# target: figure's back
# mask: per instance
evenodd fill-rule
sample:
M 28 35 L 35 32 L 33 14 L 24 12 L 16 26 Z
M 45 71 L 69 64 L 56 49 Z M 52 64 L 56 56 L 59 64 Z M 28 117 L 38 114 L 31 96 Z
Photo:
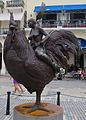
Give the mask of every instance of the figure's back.
M 30 36 L 32 36 L 31 41 L 31 46 L 34 48 L 38 42 L 42 41 L 43 34 L 42 34 L 40 29 L 37 25 L 37 27 L 34 28 L 36 29 L 31 29 Z

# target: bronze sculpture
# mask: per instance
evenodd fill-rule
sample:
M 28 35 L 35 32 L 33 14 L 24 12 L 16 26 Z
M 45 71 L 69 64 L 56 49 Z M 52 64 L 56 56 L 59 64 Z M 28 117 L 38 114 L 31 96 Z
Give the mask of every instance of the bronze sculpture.
M 10 20 L 10 24 L 14 26 L 10 26 L 9 27 L 9 31 L 6 38 L 4 45 L 4 61 L 7 69 L 10 75 L 20 83 L 24 85 L 30 93 L 35 92 L 36 92 L 36 100 L 35 104 L 29 112 L 39 109 L 45 110 L 41 105 L 41 94 L 45 86 L 51 81 L 52 81 L 54 76 L 55 76 L 55 72 L 50 65 L 43 61 L 35 55 L 35 53 L 29 42 L 27 40 L 25 36 L 22 31 L 21 31 L 15 27 L 15 21 L 12 19 Z M 77 54 L 79 50 L 79 46 L 77 37 L 71 32 L 69 31 L 62 30 L 56 31 L 50 32 L 50 36 L 48 40 L 45 41 L 45 48 L 47 52 L 47 53 L 51 54 L 59 65 L 66 69 L 67 67 L 67 61 L 69 58 L 69 52 L 74 53 L 72 54 Z M 11 15 L 11 19 L 12 17 L 12 13 Z
M 36 20 L 32 18 L 28 20 L 28 24 L 31 29 L 30 34 L 28 39 L 32 40 L 31 41 L 31 43 L 30 41 L 31 45 L 35 52 L 37 57 L 38 57 L 46 63 L 50 65 L 53 69 L 55 72 L 59 72 L 60 68 L 60 65 L 59 67 L 51 53 L 47 52 L 45 48 L 45 43 L 50 37 L 51 36 L 40 27 L 36 25 Z M 43 40 L 43 35 L 46 36 Z

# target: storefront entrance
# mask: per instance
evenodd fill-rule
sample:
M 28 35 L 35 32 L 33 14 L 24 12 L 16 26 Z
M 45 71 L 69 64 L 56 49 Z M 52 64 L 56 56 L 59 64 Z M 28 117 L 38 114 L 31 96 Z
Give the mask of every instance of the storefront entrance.
M 80 57 L 80 68 L 82 68 L 83 70 L 84 66 L 84 54 L 81 54 Z

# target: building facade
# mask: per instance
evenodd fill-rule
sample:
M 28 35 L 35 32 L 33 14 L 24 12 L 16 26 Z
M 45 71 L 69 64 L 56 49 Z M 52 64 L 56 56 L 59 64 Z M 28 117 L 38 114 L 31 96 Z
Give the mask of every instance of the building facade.
M 79 62 L 79 66 L 82 68 L 86 67 L 86 61 L 85 63 L 86 59 L 86 1 L 84 0 L 82 1 L 78 0 L 74 1 L 76 0 L 57 0 L 59 1 L 55 0 L 50 0 L 52 1 L 46 0 L 37 0 L 39 1 L 35 0 L 32 0 L 31 2 L 28 0 L 26 5 L 30 7 L 27 7 L 28 11 L 27 9 L 28 19 L 31 17 L 34 17 L 35 18 L 38 13 L 39 12 L 40 12 L 42 7 L 44 6 L 45 7 L 44 11 L 44 16 L 43 16 L 41 25 L 45 30 L 49 32 L 50 31 L 54 29 L 58 30 L 61 29 L 69 30 L 73 32 L 80 40 L 80 42 L 82 50 L 82 54 L 81 54 Z M 78 61 L 76 56 L 75 56 L 71 54 L 70 53 L 70 57 L 69 64 L 73 64 L 76 65 Z M 29 2 L 32 5 L 30 6 L 29 6 Z
M 7 72 L 4 64 L 3 57 L 3 47 L 5 38 L 9 27 L 10 13 L 11 12 L 13 12 L 14 16 L 14 18 L 17 22 L 20 29 L 25 28 L 26 32 L 26 35 L 28 38 L 30 29 L 29 29 L 27 24 L 27 20 L 32 17 L 32 18 L 36 18 L 36 16 L 41 10 L 44 6 L 44 15 L 42 19 L 41 20 L 41 27 L 42 27 L 48 32 L 55 29 L 56 30 L 63 29 L 72 31 L 80 40 L 81 47 L 82 49 L 82 53 L 80 57 L 79 63 L 82 68 L 86 67 L 86 46 L 86 9 L 86 1 L 84 0 L 83 1 L 77 0 L 76 1 L 74 0 L 53 0 L 32 0 L 4 0 L 0 1 L 0 68 L 1 74 L 6 74 Z M 69 64 L 77 64 L 77 59 L 74 55 L 70 54 L 70 57 Z

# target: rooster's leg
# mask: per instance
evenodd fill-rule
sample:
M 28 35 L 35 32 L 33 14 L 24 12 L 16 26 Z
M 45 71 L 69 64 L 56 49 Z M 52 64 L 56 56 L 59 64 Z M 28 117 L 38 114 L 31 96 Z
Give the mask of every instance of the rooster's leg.
M 30 108 L 30 110 L 25 111 L 28 113 L 29 113 L 33 112 L 37 110 L 41 110 L 44 111 L 49 112 L 49 110 L 45 108 L 44 107 L 41 103 L 41 93 L 37 92 L 36 93 L 36 103 L 34 105 L 28 106 L 24 106 L 24 108 Z
M 41 93 L 40 92 L 36 92 L 36 103 L 34 104 L 38 105 L 41 105 Z

